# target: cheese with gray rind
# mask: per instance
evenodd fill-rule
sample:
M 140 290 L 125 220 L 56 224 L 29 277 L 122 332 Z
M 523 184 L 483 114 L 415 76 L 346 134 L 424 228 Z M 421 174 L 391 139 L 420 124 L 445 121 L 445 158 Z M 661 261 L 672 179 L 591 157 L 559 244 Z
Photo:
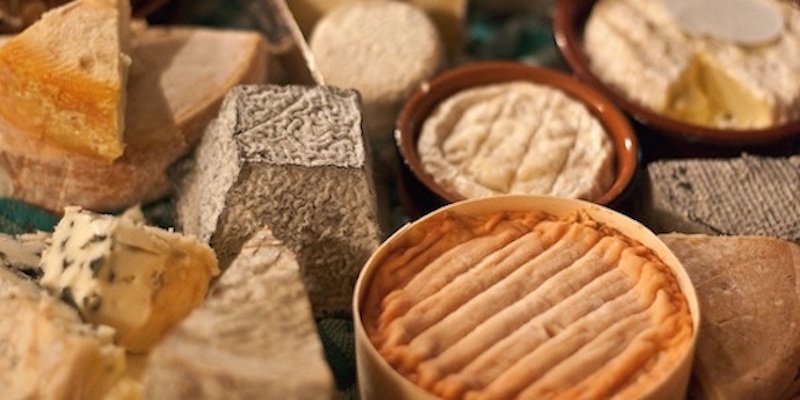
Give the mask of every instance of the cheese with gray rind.
M 0 391 L 1 397 L 11 399 L 65 399 L 86 400 L 101 399 L 125 370 L 125 351 L 112 343 L 114 330 L 105 326 L 95 327 L 83 323 L 77 312 L 65 304 L 50 296 L 33 282 L 11 271 L 4 266 L 0 266 Z
M 240 86 L 231 91 L 224 102 L 220 115 L 210 126 L 196 152 L 192 167 L 178 182 L 177 215 L 182 230 L 210 243 L 219 256 L 221 266 L 226 266 L 238 253 L 245 241 L 265 226 L 270 226 L 276 237 L 297 253 L 304 281 L 316 315 L 349 314 L 353 288 L 360 269 L 380 243 L 382 238 L 369 156 L 361 126 L 362 122 L 356 91 L 328 87 L 269 86 Z
M 207 300 L 185 320 L 152 352 L 145 378 L 145 393 L 148 398 L 258 399 L 263 398 L 288 399 L 323 399 L 332 397 L 334 388 L 332 374 L 325 361 L 323 352 L 300 275 L 300 271 L 295 254 L 276 239 L 268 229 L 263 229 L 244 245 L 239 255 L 214 286 Z
M 4 234 L 0 234 L 0 262 L 13 271 L 21 273 L 34 280 L 38 280 L 43 274 L 40 264 L 41 255 L 48 246 L 51 240 L 51 235 L 43 232 L 32 233 L 13 236 Z
M 660 236 L 685 267 L 697 291 L 702 317 L 693 372 L 696 381 L 692 388 L 695 399 L 779 399 L 800 394 L 795 383 L 800 367 L 800 246 L 774 238 L 748 236 L 725 237 L 700 235 L 669 234 Z
M 736 235 L 759 235 L 777 237 L 800 244 L 800 156 L 785 158 L 760 157 L 745 154 L 737 159 L 700 159 L 659 161 L 648 164 L 644 190 L 635 205 L 634 216 L 656 232 L 673 232 Z

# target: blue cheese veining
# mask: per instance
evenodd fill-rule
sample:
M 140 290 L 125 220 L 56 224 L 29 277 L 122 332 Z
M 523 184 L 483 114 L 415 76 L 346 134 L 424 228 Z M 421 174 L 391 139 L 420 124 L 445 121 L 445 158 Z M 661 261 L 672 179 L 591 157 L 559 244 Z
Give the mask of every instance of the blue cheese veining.
M 86 321 L 111 326 L 117 330 L 117 341 L 129 351 L 138 352 L 147 351 L 162 337 L 164 333 L 190 313 L 204 298 L 211 278 L 219 272 L 215 254 L 209 247 L 189 237 L 136 223 L 130 219 L 95 214 L 76 207 L 68 207 L 64 217 L 55 229 L 51 244 L 42 257 L 43 276 L 40 283 L 55 292 L 61 299 L 77 308 Z

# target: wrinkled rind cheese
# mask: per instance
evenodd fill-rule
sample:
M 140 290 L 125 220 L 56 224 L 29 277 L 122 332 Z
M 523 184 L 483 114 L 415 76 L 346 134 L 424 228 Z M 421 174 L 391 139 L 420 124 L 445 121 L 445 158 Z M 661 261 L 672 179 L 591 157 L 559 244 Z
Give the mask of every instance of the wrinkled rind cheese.
M 627 97 L 653 110 L 693 124 L 721 128 L 746 129 L 763 128 L 800 119 L 800 37 L 800 9 L 789 1 L 775 1 L 785 20 L 783 32 L 778 40 L 759 46 L 745 46 L 686 33 L 678 25 L 661 1 L 604 0 L 596 3 L 586 25 L 584 42 L 591 69 L 605 83 L 617 89 Z
M 42 260 L 43 276 L 40 283 L 54 292 L 64 301 L 76 307 L 87 321 L 116 328 L 118 342 L 128 350 L 134 352 L 146 352 L 169 330 L 193 310 L 204 298 L 211 278 L 218 274 L 217 260 L 214 253 L 208 246 L 178 234 L 137 224 L 130 219 L 100 215 L 69 206 L 64 217 L 55 229 L 51 246 L 44 252 Z
M 0 234 L 0 263 L 14 271 L 23 274 L 31 279 L 38 280 L 42 275 L 40 264 L 41 255 L 50 243 L 50 235 L 39 231 L 38 233 L 26 234 L 15 236 Z
M 602 195 L 614 181 L 614 153 L 611 141 L 600 122 L 582 104 L 556 89 L 528 82 L 519 81 L 471 88 L 458 93 L 439 104 L 429 118 L 424 122 L 417 146 L 423 168 L 438 183 L 467 198 L 483 197 L 501 194 L 538 194 L 594 200 Z
M 77 312 L 49 295 L 33 283 L 0 266 L 0 352 L 0 393 L 3 398 L 18 399 L 102 399 L 126 368 L 124 349 L 113 345 L 113 329 L 106 327 L 93 327 L 82 322 Z

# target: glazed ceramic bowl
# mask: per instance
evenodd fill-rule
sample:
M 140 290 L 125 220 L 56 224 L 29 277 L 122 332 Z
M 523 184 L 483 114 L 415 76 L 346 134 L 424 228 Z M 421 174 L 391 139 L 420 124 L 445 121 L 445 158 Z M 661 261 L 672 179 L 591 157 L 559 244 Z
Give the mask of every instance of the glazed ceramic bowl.
M 360 274 L 355 287 L 353 309 L 359 391 L 362 399 L 434 399 L 433 395 L 416 385 L 394 369 L 380 354 L 368 337 L 364 323 L 367 300 L 370 296 L 380 295 L 383 285 L 376 281 L 380 271 L 391 254 L 405 243 L 409 237 L 419 234 L 419 226 L 441 217 L 446 213 L 469 216 L 482 215 L 498 212 L 541 211 L 559 218 L 566 218 L 580 213 L 640 243 L 652 251 L 672 272 L 687 302 L 693 327 L 688 349 L 681 355 L 673 368 L 658 377 L 642 398 L 647 399 L 675 399 L 684 398 L 689 380 L 691 367 L 700 321 L 700 310 L 695 290 L 687 273 L 678 259 L 656 235 L 639 223 L 626 216 L 599 205 L 585 201 L 544 196 L 528 196 L 506 195 L 463 201 L 440 209 L 411 224 L 404 226 L 382 244 L 369 259 Z M 400 274 L 399 268 L 392 274 Z
M 417 142 L 425 121 L 439 103 L 462 90 L 485 85 L 516 81 L 528 81 L 558 89 L 580 102 L 596 117 L 612 140 L 616 158 L 615 167 L 615 178 L 608 190 L 593 202 L 606 205 L 612 203 L 624 193 L 632 181 L 636 171 L 638 162 L 638 146 L 636 137 L 626 117 L 613 104 L 597 91 L 562 73 L 547 69 L 511 62 L 483 62 L 464 66 L 444 72 L 422 86 L 405 105 L 399 117 L 396 141 L 404 165 L 406 178 L 410 175 L 417 182 L 408 182 L 404 183 L 406 197 L 416 199 L 418 203 L 425 203 L 424 197 L 428 194 L 432 194 L 440 205 L 462 201 L 464 197 L 440 185 L 424 170 L 417 152 Z M 419 193 L 421 189 L 430 193 Z M 423 209 L 432 207 L 418 206 Z
M 600 91 L 639 123 L 658 132 L 687 141 L 698 141 L 716 145 L 733 146 L 747 146 L 768 144 L 800 134 L 800 120 L 769 128 L 740 130 L 717 129 L 686 123 L 661 114 L 628 99 L 624 94 L 605 84 L 590 69 L 588 59 L 583 49 L 583 29 L 596 0 L 557 0 L 553 17 L 553 25 L 556 42 L 563 57 L 578 78 Z

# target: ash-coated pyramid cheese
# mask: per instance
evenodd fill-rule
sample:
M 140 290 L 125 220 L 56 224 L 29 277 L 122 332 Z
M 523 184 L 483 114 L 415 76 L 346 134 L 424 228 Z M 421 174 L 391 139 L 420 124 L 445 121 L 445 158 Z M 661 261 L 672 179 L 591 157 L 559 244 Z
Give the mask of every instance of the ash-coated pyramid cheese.
M 129 37 L 130 3 L 126 0 L 77 0 L 71 3 L 45 13 L 39 21 L 0 47 L 0 118 L 19 129 L 31 141 L 53 145 L 110 162 L 122 155 L 124 149 L 123 134 L 125 127 L 126 91 L 128 68 L 131 62 L 129 54 L 130 41 Z
M 177 215 L 182 230 L 210 243 L 220 257 L 220 265 L 224 267 L 238 254 L 246 240 L 267 225 L 275 236 L 297 254 L 304 280 L 316 315 L 346 313 L 350 310 L 352 291 L 358 272 L 381 241 L 381 232 L 369 157 L 361 125 L 362 121 L 356 91 L 328 87 L 256 85 L 237 87 L 229 93 L 216 120 L 212 122 L 196 152 L 192 165 L 178 182 Z
M 125 350 L 113 344 L 113 329 L 104 326 L 96 327 L 83 323 L 79 315 L 74 309 L 52 297 L 30 280 L 11 271 L 4 261 L 0 271 L 0 392 L 5 399 L 103 399 L 106 393 L 125 370 Z
M 56 228 L 50 245 L 42 256 L 42 284 L 78 310 L 85 320 L 97 324 L 105 324 L 117 329 L 117 341 L 128 350 L 134 352 L 147 351 L 203 301 L 212 277 L 218 273 L 216 256 L 208 246 L 189 237 L 136 223 L 131 219 L 96 214 L 70 206 Z
M 145 393 L 148 398 L 254 399 L 259 398 L 292 399 L 324 399 L 333 397 L 333 377 L 325 361 L 322 348 L 302 281 L 296 255 L 277 240 L 268 229 L 264 229 L 247 242 L 239 255 L 214 286 L 206 302 L 177 327 L 152 353 L 145 377 Z

